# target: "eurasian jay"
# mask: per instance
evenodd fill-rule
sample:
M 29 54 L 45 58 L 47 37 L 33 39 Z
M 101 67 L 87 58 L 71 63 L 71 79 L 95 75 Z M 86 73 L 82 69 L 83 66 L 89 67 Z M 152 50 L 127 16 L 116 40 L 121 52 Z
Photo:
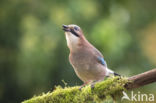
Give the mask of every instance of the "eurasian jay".
M 104 77 L 109 76 L 112 74 L 114 75 L 118 75 L 118 74 L 108 68 L 105 60 L 104 59 L 103 55 L 91 44 L 88 41 L 85 37 L 83 33 L 83 32 L 79 26 L 75 25 L 71 24 L 73 25 L 63 25 L 63 29 L 65 32 L 65 36 L 67 41 L 67 45 L 70 50 L 69 60 L 71 65 L 73 66 L 74 70 L 79 78 L 84 82 L 83 86 L 84 86 L 89 83 L 92 83 L 96 81 L 100 81 L 104 80 Z

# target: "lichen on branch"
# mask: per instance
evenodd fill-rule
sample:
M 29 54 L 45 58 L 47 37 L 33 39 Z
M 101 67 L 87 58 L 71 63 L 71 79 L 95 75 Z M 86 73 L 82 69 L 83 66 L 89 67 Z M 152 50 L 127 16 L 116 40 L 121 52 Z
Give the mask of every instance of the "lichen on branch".
M 23 101 L 22 103 L 85 103 L 106 101 L 111 99 L 112 96 L 113 98 L 120 95 L 123 90 L 125 90 L 124 86 L 129 80 L 127 78 L 123 77 L 110 77 L 105 80 L 101 82 L 96 83 L 93 89 L 90 85 L 86 86 L 80 90 L 78 89 L 80 88 L 79 86 L 71 87 L 66 87 L 62 88 L 61 86 L 57 86 L 55 90 L 53 92 L 43 93 L 43 94 L 39 96 L 35 96 L 28 100 Z

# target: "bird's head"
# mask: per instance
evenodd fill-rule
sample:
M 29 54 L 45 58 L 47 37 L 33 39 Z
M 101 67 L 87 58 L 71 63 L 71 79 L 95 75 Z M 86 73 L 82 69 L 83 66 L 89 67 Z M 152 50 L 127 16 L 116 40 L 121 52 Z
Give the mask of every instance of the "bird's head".
M 74 49 L 78 47 L 82 42 L 82 40 L 84 40 L 83 32 L 82 31 L 80 27 L 76 25 L 70 24 L 72 25 L 64 25 L 62 26 L 64 31 L 65 31 L 66 41 L 67 39 L 67 44 L 70 49 Z

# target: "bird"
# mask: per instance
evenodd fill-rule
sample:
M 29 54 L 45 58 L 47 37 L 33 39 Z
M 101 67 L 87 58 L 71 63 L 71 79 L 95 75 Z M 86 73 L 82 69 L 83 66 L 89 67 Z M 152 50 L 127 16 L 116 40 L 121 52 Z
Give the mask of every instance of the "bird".
M 104 80 L 105 77 L 109 77 L 111 75 L 120 76 L 120 75 L 116 73 L 112 70 L 107 67 L 107 64 L 105 60 L 104 61 L 104 57 L 101 52 L 92 45 L 85 37 L 81 28 L 78 26 L 74 24 L 66 25 L 63 24 L 62 27 L 65 33 L 65 37 L 67 42 L 67 45 L 70 51 L 69 57 L 69 61 L 72 66 L 73 67 L 76 74 L 83 82 L 84 84 L 80 87 L 83 87 L 88 84 L 92 83 L 95 84 L 96 82 Z

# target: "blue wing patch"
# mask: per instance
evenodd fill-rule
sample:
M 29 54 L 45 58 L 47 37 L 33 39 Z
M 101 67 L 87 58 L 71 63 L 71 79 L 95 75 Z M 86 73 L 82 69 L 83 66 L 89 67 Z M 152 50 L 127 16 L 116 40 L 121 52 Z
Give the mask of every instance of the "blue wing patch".
M 100 57 L 98 57 L 98 61 L 103 65 L 107 67 L 106 60 L 105 62 L 104 58 Z

